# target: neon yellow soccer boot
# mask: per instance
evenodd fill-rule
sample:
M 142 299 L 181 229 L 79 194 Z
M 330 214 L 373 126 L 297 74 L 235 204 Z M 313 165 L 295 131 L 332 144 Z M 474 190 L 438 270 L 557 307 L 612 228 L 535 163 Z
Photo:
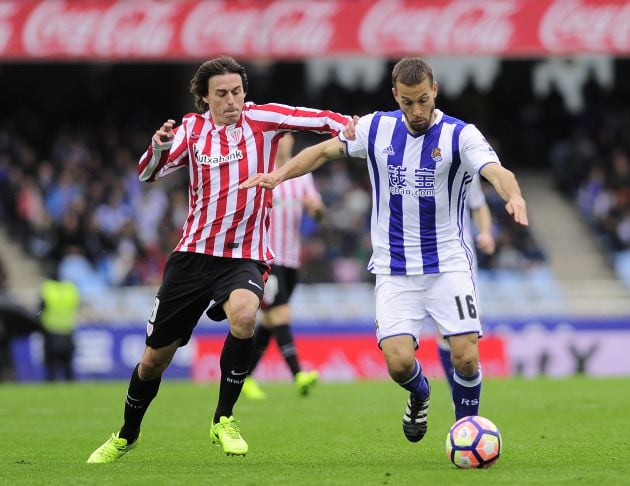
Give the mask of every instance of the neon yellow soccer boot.
M 224 452 L 228 455 L 245 456 L 248 451 L 248 445 L 242 437 L 240 433 L 239 428 L 233 416 L 227 417 L 221 415 L 219 422 L 211 425 L 210 432 L 210 437 L 213 444 L 222 446 Z
M 267 394 L 263 391 L 257 382 L 250 376 L 245 378 L 241 394 L 245 397 L 252 400 L 264 400 L 267 398 Z
M 319 372 L 315 370 L 306 372 L 302 371 L 298 372 L 295 377 L 295 385 L 300 395 L 304 396 L 308 395 L 311 389 L 317 384 L 319 377 Z
M 91 454 L 87 461 L 90 464 L 101 464 L 114 462 L 138 446 L 140 437 L 137 438 L 132 444 L 128 445 L 127 440 L 123 438 L 119 438 L 118 433 L 111 436 L 108 440 Z

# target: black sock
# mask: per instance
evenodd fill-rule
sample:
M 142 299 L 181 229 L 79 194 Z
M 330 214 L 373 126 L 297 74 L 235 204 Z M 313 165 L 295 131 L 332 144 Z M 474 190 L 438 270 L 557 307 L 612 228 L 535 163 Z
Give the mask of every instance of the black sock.
M 221 416 L 232 416 L 233 407 L 239 396 L 251 362 L 254 343 L 254 338 L 242 339 L 237 338 L 228 332 L 222 351 L 220 359 L 221 378 L 218 404 L 214 416 L 214 423 L 218 422 Z
M 139 434 L 142 420 L 153 398 L 157 395 L 161 380 L 161 377 L 150 381 L 144 381 L 140 379 L 138 372 L 139 364 L 134 369 L 131 376 L 128 392 L 125 402 L 124 415 L 124 423 L 119 433 L 119 437 L 124 438 L 131 444 L 136 440 Z
M 284 324 L 274 327 L 274 335 L 278 345 L 285 360 L 291 371 L 294 376 L 301 371 L 297 356 L 297 353 L 292 334 L 289 324 Z
M 267 348 L 272 334 L 271 330 L 262 326 L 258 326 L 255 332 L 254 337 L 254 346 L 251 363 L 250 364 L 248 374 L 249 375 L 253 374 L 254 371 L 265 352 Z

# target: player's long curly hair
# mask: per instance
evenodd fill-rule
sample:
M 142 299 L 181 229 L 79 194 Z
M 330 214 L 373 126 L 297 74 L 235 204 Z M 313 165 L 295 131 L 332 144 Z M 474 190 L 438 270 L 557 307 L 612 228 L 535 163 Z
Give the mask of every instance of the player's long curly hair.
M 434 80 L 431 67 L 422 59 L 418 57 L 406 57 L 397 62 L 392 71 L 392 86 L 395 87 L 397 81 L 398 81 L 407 86 L 414 86 L 421 83 L 427 78 L 432 86 Z
M 234 73 L 240 75 L 242 82 L 244 92 L 248 93 L 248 84 L 247 75 L 244 67 L 238 63 L 235 59 L 229 56 L 220 56 L 203 63 L 197 70 L 190 82 L 190 92 L 195 96 L 195 106 L 201 113 L 205 112 L 209 109 L 209 105 L 202 99 L 208 95 L 208 82 L 210 78 L 217 75 Z

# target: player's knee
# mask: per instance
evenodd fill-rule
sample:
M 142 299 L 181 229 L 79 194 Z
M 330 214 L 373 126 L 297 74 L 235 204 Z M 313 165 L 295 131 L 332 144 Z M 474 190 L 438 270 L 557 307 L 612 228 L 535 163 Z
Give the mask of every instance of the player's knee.
M 461 352 L 452 354 L 452 362 L 455 369 L 458 373 L 468 376 L 469 375 L 473 375 L 478 370 L 479 366 L 479 362 L 478 353 L 474 350 L 466 350 Z
M 240 309 L 232 313 L 230 321 L 230 328 L 233 335 L 238 338 L 245 339 L 252 337 L 253 335 L 256 322 L 256 311 L 252 312 L 247 309 Z
M 160 377 L 164 372 L 168 366 L 169 362 L 168 360 L 163 360 L 156 356 L 143 356 L 138 370 L 138 374 L 141 380 L 148 381 L 156 379 Z
M 413 372 L 415 363 L 414 355 L 406 353 L 397 353 L 391 354 L 386 358 L 388 372 L 392 379 L 398 382 L 407 380 L 412 372 Z
M 399 383 L 404 382 L 408 380 L 413 368 L 409 368 L 401 366 L 388 366 L 388 372 L 390 376 L 395 382 Z

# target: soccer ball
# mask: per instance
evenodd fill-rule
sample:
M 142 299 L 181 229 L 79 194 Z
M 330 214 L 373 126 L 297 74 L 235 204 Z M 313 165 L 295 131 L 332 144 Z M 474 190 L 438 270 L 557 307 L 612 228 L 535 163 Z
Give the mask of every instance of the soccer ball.
M 465 469 L 476 468 L 486 468 L 492 466 L 499 459 L 501 447 L 501 437 L 498 428 L 489 420 L 480 416 L 468 416 L 460 419 L 452 426 L 446 437 L 446 452 L 449 458 L 457 467 Z

